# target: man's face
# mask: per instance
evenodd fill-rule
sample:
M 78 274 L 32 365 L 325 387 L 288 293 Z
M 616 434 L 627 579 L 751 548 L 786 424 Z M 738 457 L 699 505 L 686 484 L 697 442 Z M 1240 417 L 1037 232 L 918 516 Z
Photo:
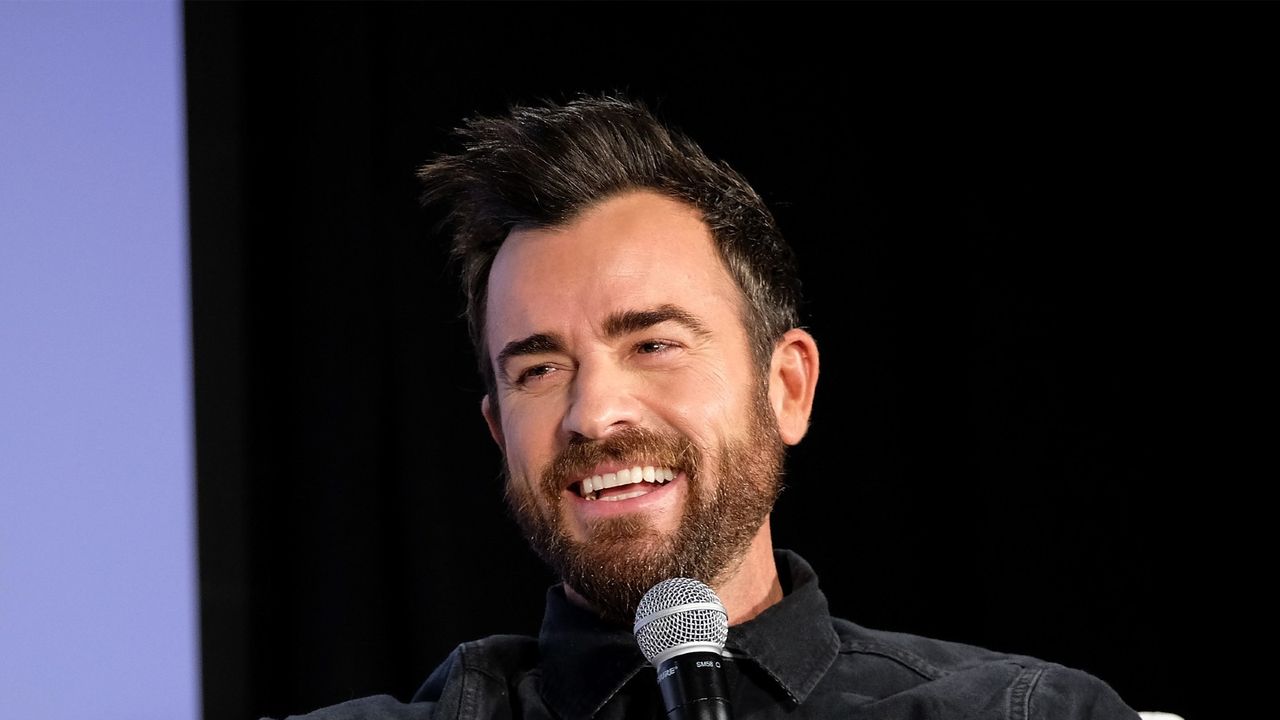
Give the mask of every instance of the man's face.
M 740 293 L 716 252 L 709 231 L 694 209 L 651 192 L 630 192 L 604 201 L 561 228 L 513 230 L 491 268 L 487 312 L 487 340 L 497 379 L 498 408 L 486 406 L 486 418 L 506 457 L 508 501 L 536 550 L 605 617 L 628 620 L 641 594 L 656 582 L 679 574 L 712 582 L 735 563 L 759 530 L 777 495 L 783 445 L 767 399 L 766 375 L 752 360 L 742 319 Z

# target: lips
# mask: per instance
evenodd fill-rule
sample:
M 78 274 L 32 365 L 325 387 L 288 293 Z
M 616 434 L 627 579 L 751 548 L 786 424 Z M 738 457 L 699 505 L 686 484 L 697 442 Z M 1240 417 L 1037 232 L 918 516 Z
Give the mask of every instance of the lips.
M 674 479 L 677 473 L 670 468 L 661 466 L 635 466 L 616 471 L 590 476 L 572 486 L 582 498 L 592 501 L 598 500 L 613 501 L 627 499 L 645 494 L 656 486 L 664 485 Z

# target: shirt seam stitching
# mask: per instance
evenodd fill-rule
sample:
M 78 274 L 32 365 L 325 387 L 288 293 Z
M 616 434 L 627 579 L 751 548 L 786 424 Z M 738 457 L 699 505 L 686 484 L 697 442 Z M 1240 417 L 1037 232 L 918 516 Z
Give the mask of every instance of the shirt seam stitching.
M 841 644 L 840 653 L 856 653 L 877 655 L 894 661 L 915 673 L 928 680 L 934 680 L 951 674 L 951 672 L 933 665 L 921 657 L 890 644 L 862 641 L 846 642 Z
M 1035 668 L 1023 667 L 1021 672 L 1011 685 L 1009 690 L 1011 715 L 1012 720 L 1025 720 L 1031 717 L 1031 701 L 1039 680 L 1044 672 L 1044 668 Z

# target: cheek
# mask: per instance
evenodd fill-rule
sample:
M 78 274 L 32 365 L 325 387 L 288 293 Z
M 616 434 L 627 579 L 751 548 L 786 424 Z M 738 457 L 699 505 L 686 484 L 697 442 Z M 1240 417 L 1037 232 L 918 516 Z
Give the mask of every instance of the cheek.
M 722 440 L 725 434 L 744 418 L 740 397 L 750 388 L 736 387 L 722 367 L 710 367 L 686 374 L 660 391 L 659 398 L 666 407 L 666 413 L 671 422 L 704 448 L 712 447 Z
M 520 412 L 504 415 L 502 425 L 506 444 L 507 464 L 519 478 L 535 478 L 550 461 L 555 451 L 554 447 L 556 422 L 549 419 L 542 419 L 523 407 Z

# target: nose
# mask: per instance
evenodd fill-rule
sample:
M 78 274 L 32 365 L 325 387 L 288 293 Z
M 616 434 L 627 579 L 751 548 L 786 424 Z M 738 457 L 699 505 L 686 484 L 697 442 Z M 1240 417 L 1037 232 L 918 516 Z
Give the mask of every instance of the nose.
M 640 404 L 634 393 L 633 384 L 624 371 L 606 362 L 584 362 L 576 369 L 570 393 L 570 402 L 562 424 L 562 429 L 571 436 L 578 436 L 590 440 L 603 439 L 612 433 L 638 423 L 640 414 Z

